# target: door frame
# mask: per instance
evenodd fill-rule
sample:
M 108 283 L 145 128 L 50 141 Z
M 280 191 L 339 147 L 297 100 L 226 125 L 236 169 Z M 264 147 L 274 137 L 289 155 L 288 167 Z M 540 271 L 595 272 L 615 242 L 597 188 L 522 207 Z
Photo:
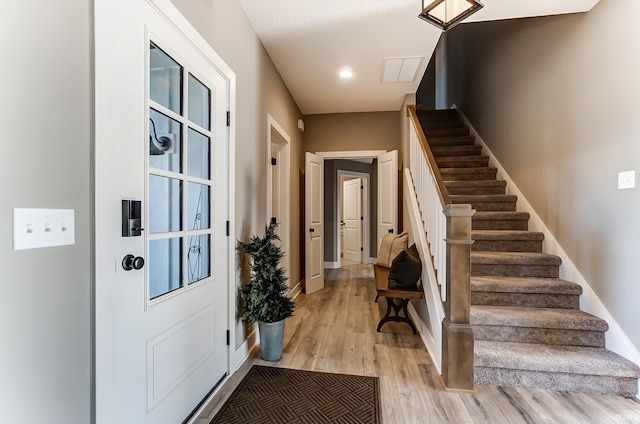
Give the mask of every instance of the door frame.
M 116 399 L 116 377 L 117 361 L 115 348 L 116 342 L 116 318 L 117 300 L 116 269 L 119 265 L 116 242 L 117 234 L 113 234 L 113 228 L 119 228 L 121 215 L 114 176 L 118 171 L 118 155 L 112 144 L 115 137 L 116 97 L 117 78 L 113 75 L 110 64 L 117 60 L 117 51 L 113 37 L 118 18 L 116 5 L 109 0 L 95 0 L 93 14 L 95 35 L 94 68 L 93 128 L 95 143 L 93 153 L 93 219 L 92 223 L 94 288 L 93 295 L 93 357 L 92 380 L 94 419 L 97 424 L 115 423 Z M 235 142 L 236 76 L 234 72 L 204 39 L 169 0 L 144 0 L 155 10 L 220 72 L 227 84 L 227 98 L 230 114 L 230 124 L 227 128 L 228 146 L 228 232 L 227 243 L 228 321 L 229 331 L 235 321 L 236 283 L 235 243 L 236 239 L 235 222 Z M 230 331 L 230 341 L 228 348 L 227 377 L 202 401 L 201 406 L 192 416 L 197 417 L 200 411 L 217 392 L 246 355 L 241 349 L 235 350 L 235 331 Z
M 340 180 L 342 176 L 351 176 L 357 178 L 361 178 L 364 187 L 363 192 L 362 205 L 363 227 L 361 232 L 362 236 L 362 242 L 363 250 L 362 263 L 366 264 L 370 262 L 370 233 L 369 222 L 371 214 L 370 193 L 371 188 L 370 181 L 370 174 L 361 172 L 342 170 L 337 170 L 338 199 L 336 207 L 337 216 L 339 216 L 341 208 L 343 207 L 343 186 Z M 338 254 L 337 267 L 340 268 L 342 260 L 340 253 L 341 249 L 340 232 L 340 225 L 338 225 L 336 233 L 337 241 L 337 248 Z
M 332 159 L 343 159 L 347 160 L 360 159 L 377 159 L 379 156 L 388 152 L 387 150 L 362 150 L 360 151 L 334 151 L 316 152 L 315 154 L 327 160 Z M 339 257 L 339 250 L 336 255 Z M 338 231 L 338 241 L 339 239 L 339 229 Z M 324 196 L 324 189 L 323 191 L 323 198 Z M 339 263 L 340 259 L 338 258 L 338 263 Z M 379 180 L 378 183 L 379 186 Z
M 278 144 L 282 145 L 276 156 L 277 163 L 282 165 L 281 169 L 278 165 L 278 169 L 282 172 L 279 187 L 284 195 L 281 199 L 280 207 L 283 212 L 281 220 L 284 225 L 280 228 L 282 248 L 285 253 L 284 267 L 287 278 L 290 278 L 290 263 L 291 259 L 290 250 L 290 212 L 291 208 L 290 177 L 291 172 L 290 159 L 290 150 L 291 138 L 279 123 L 267 112 L 266 131 L 266 135 L 267 185 L 266 201 L 267 202 L 265 222 L 269 222 L 272 216 L 273 198 L 272 188 L 273 180 L 273 167 L 270 160 L 273 156 L 273 145 Z

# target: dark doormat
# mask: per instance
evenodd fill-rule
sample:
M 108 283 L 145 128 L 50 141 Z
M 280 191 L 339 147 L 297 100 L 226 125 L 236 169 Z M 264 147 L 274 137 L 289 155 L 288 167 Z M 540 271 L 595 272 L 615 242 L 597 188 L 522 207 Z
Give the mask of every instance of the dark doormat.
M 209 424 L 323 424 L 327 423 L 354 424 L 380 424 L 380 399 L 378 378 L 287 369 L 254 365 Z

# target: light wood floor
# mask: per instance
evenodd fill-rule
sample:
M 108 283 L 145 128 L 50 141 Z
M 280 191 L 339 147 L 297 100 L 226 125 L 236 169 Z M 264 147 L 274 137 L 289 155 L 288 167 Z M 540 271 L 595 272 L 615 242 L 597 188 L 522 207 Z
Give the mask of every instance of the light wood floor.
M 372 265 L 354 265 L 326 271 L 326 287 L 322 292 L 310 295 L 299 294 L 297 314 L 286 321 L 283 359 L 276 363 L 268 363 L 252 357 L 227 383 L 199 419 L 196 424 L 207 424 L 248 370 L 252 364 L 380 377 L 383 423 L 453 423 L 457 424 L 580 423 L 640 423 L 640 405 L 637 401 L 620 397 L 561 393 L 535 389 L 488 386 L 476 386 L 476 392 L 471 394 L 446 392 L 419 336 L 413 336 L 406 324 L 387 323 L 380 334 L 376 332 L 377 323 L 385 310 L 385 300 L 374 303 L 375 293 Z

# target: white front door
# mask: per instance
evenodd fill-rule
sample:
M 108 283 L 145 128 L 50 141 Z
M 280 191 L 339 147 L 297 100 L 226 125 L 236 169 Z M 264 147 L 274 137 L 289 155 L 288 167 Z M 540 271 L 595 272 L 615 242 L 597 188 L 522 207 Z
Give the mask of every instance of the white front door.
M 398 195 L 398 152 L 394 150 L 378 156 L 378 242 L 377 246 L 379 251 L 380 245 L 384 236 L 389 233 L 397 233 Z
M 96 410 L 98 423 L 181 423 L 228 372 L 227 331 L 228 327 L 229 247 L 226 231 L 229 214 L 229 131 L 227 127 L 230 93 L 229 78 L 214 65 L 219 58 L 197 48 L 180 26 L 185 23 L 168 1 L 112 0 L 96 3 L 96 280 Z M 112 278 L 101 262 L 110 255 Z
M 323 158 L 314 154 L 307 152 L 305 159 L 305 259 L 305 290 L 308 295 L 324 288 L 324 249 L 323 206 L 324 162 Z
M 363 222 L 362 205 L 362 197 L 363 185 L 361 177 L 343 182 L 343 209 L 344 231 L 344 258 L 351 261 L 361 263 L 363 254 L 362 226 Z

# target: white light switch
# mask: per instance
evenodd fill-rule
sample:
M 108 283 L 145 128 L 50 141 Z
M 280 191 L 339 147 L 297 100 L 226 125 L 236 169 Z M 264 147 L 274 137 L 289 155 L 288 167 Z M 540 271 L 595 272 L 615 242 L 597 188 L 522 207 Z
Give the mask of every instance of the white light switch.
M 622 172 L 618 173 L 618 189 L 630 189 L 635 187 L 635 170 L 631 171 Z
M 18 250 L 75 244 L 75 234 L 74 209 L 38 209 L 14 208 L 13 212 L 14 230 L 13 238 L 14 250 Z

